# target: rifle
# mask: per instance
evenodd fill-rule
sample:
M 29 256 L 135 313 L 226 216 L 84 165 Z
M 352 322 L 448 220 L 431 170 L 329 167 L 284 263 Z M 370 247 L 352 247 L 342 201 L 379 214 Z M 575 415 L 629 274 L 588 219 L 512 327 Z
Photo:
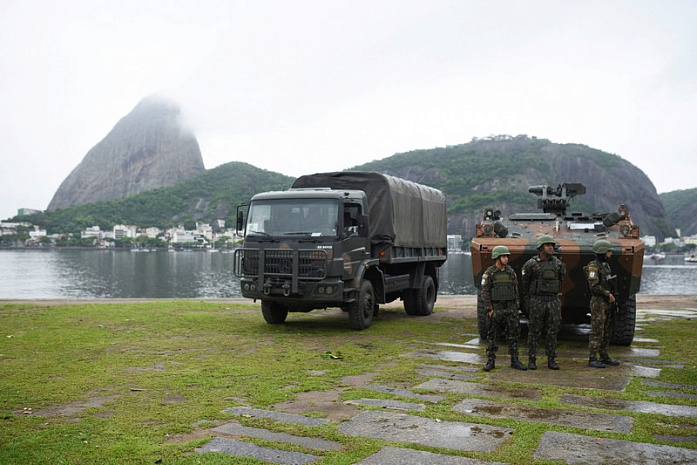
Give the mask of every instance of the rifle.
M 612 295 L 614 296 L 614 301 L 607 307 L 606 312 L 610 317 L 613 312 L 618 315 L 619 311 L 618 299 L 617 282 L 617 275 L 611 275 L 607 280 L 610 285 Z

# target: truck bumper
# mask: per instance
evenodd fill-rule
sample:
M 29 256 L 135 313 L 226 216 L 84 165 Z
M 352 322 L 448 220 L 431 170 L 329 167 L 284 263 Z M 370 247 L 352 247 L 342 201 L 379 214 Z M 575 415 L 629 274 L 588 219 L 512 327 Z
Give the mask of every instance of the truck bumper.
M 297 292 L 292 292 L 292 285 L 291 280 L 285 280 L 279 279 L 275 280 L 269 279 L 262 283 L 258 279 L 252 278 L 242 278 L 240 282 L 241 292 L 245 298 L 281 301 L 290 303 L 295 302 L 307 304 L 327 303 L 335 305 L 344 301 L 344 283 L 338 279 L 327 279 L 319 281 L 299 281 Z

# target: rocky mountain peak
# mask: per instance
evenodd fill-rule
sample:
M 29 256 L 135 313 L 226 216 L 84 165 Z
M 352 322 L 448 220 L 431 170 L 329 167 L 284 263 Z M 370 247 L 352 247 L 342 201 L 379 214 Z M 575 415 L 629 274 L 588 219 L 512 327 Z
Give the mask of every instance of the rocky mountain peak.
M 124 116 L 104 138 L 88 152 L 80 163 L 62 183 L 48 206 L 49 211 L 71 206 L 132 196 L 149 190 L 172 185 L 205 170 L 196 136 L 182 125 L 180 107 L 175 103 L 161 96 L 151 96 L 142 100 L 128 115 Z

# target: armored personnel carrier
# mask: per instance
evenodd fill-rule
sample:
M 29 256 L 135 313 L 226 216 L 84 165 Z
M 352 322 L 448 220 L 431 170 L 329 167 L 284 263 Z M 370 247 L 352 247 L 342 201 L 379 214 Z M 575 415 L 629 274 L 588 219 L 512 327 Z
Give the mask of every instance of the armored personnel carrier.
M 486 315 L 480 294 L 482 273 L 495 262 L 491 257 L 492 249 L 498 245 L 506 245 L 511 252 L 509 263 L 520 277 L 521 270 L 526 261 L 538 254 L 537 239 L 543 235 L 550 235 L 555 239 L 557 256 L 566 264 L 567 274 L 562 289 L 562 324 L 580 324 L 589 323 L 590 294 L 583 267 L 595 257 L 591 247 L 597 239 L 607 239 L 613 244 L 613 250 L 610 265 L 615 276 L 615 287 L 618 304 L 612 343 L 616 345 L 630 345 L 634 337 L 636 314 L 636 295 L 640 287 L 645 246 L 639 237 L 639 226 L 632 223 L 628 207 L 622 204 L 616 212 L 589 214 L 573 212 L 567 213 L 569 202 L 574 196 L 586 194 L 586 187 L 579 183 L 563 183 L 555 187 L 543 185 L 529 187 L 529 192 L 538 196 L 537 207 L 543 212 L 527 213 L 515 213 L 504 218 L 499 210 L 487 208 L 480 223 L 476 226 L 476 236 L 471 241 L 472 266 L 475 286 L 478 290 L 478 328 L 480 337 L 486 338 Z M 523 308 L 523 321 L 527 311 Z

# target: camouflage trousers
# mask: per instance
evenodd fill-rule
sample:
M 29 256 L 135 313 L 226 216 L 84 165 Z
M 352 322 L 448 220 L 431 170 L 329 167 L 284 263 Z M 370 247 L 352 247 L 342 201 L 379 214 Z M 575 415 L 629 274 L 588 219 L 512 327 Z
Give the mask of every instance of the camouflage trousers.
M 608 348 L 612 333 L 614 318 L 614 313 L 611 309 L 611 305 L 605 297 L 595 295 L 591 297 L 590 305 L 591 315 L 591 333 L 589 339 L 589 348 L 590 358 L 603 357 L 608 355 Z
M 518 309 L 513 301 L 500 304 L 498 303 L 494 305 L 493 317 L 487 316 L 488 333 L 487 338 L 488 343 L 487 345 L 486 354 L 489 359 L 495 359 L 498 348 L 498 343 L 500 336 L 504 336 L 508 346 L 509 354 L 513 357 L 518 357 L 519 322 Z
M 529 318 L 528 329 L 528 355 L 536 358 L 537 352 L 544 329 L 545 345 L 545 350 L 546 356 L 552 358 L 556 357 L 557 341 L 557 337 L 561 324 L 561 302 L 558 296 L 541 297 L 531 296 L 529 300 L 528 309 Z

